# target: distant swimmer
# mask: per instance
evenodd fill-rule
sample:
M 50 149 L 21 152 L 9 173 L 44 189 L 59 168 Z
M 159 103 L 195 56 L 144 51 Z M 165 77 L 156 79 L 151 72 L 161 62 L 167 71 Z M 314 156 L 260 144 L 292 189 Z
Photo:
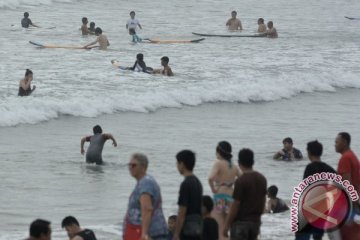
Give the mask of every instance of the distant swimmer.
M 267 27 L 264 23 L 264 19 L 263 18 L 259 18 L 257 24 L 258 22 L 258 33 L 265 33 L 267 31 Z
M 29 28 L 29 26 L 38 27 L 40 27 L 32 23 L 31 19 L 29 17 L 29 13 L 27 12 L 24 13 L 24 17 L 21 21 L 21 24 L 23 28 Z
M 151 73 L 152 72 L 152 68 L 147 67 L 144 61 L 144 55 L 140 53 L 138 54 L 137 54 L 135 63 L 134 63 L 133 67 L 126 68 L 127 70 L 131 70 L 139 72 Z
M 285 202 L 282 199 L 278 198 L 277 197 L 278 190 L 277 186 L 273 185 L 267 189 L 267 195 L 269 199 L 266 204 L 266 207 L 265 212 L 268 213 L 280 213 L 289 210 L 289 208 Z
M 33 73 L 30 69 L 26 69 L 25 76 L 19 83 L 19 87 L 18 96 L 27 96 L 31 95 L 31 94 L 36 88 L 36 86 L 33 86 L 33 88 L 31 88 L 31 83 L 33 79 Z
M 243 28 L 241 22 L 237 17 L 236 19 L 237 13 L 236 11 L 232 11 L 231 14 L 232 17 L 227 21 L 226 26 L 228 26 L 228 30 L 233 31 L 239 30 L 243 30 Z
M 284 148 L 276 153 L 273 157 L 275 159 L 280 159 L 287 161 L 295 160 L 299 160 L 303 159 L 303 155 L 302 155 L 301 151 L 293 147 L 293 140 L 289 137 L 288 137 L 283 140 L 283 146 Z
M 277 38 L 278 36 L 278 35 L 277 31 L 275 27 L 273 27 L 273 22 L 271 21 L 270 20 L 267 24 L 268 30 L 266 32 L 267 37 L 270 38 Z
M 95 22 L 90 22 L 90 28 L 88 28 L 89 34 L 95 34 Z
M 139 42 L 139 38 L 141 42 L 141 39 L 137 36 L 136 32 L 136 28 L 139 27 L 141 30 L 142 28 L 142 27 L 137 19 L 135 19 L 135 12 L 133 11 L 130 12 L 130 16 L 131 18 L 127 21 L 126 28 L 127 30 L 128 28 L 129 33 L 133 38 L 132 42 Z
M 165 68 L 161 69 L 158 69 L 153 71 L 154 74 L 161 74 L 167 76 L 174 76 L 173 72 L 172 71 L 172 70 L 168 64 L 169 64 L 169 58 L 166 56 L 165 56 L 161 58 L 161 65 Z
M 80 29 L 81 29 L 82 35 L 88 35 L 90 31 L 89 31 L 87 26 L 88 22 L 88 19 L 85 17 L 83 17 L 82 20 L 82 25 Z
M 87 48 L 92 46 L 96 44 L 97 42 L 99 45 L 99 49 L 102 50 L 107 50 L 107 47 L 111 45 L 110 44 L 106 36 L 102 34 L 102 29 L 98 27 L 95 30 L 95 34 L 97 37 L 98 38 L 94 41 L 84 46 L 84 48 Z
M 69 238 L 69 240 L 97 240 L 95 234 L 92 230 L 88 229 L 82 229 L 78 221 L 75 217 L 71 216 L 68 216 L 63 219 L 61 225 L 63 229 L 64 227 L 66 231 Z
M 98 125 L 97 125 L 93 127 L 93 131 L 94 135 L 90 136 L 83 137 L 81 140 L 81 153 L 83 156 L 85 152 L 84 147 L 84 143 L 86 142 L 90 142 L 90 144 L 87 150 L 86 155 L 86 162 L 89 163 L 95 163 L 98 165 L 103 163 L 102 156 L 102 152 L 105 142 L 110 139 L 113 143 L 113 146 L 116 147 L 117 143 L 113 136 L 110 134 L 102 133 L 102 128 Z

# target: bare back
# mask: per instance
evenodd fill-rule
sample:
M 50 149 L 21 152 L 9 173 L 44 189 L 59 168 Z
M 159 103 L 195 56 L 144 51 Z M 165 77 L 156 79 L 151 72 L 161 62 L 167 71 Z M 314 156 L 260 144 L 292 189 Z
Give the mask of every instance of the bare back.
M 99 35 L 97 40 L 99 44 L 100 47 L 98 48 L 101 50 L 106 50 L 109 45 L 110 45 L 106 36 L 102 34 L 103 35 Z
M 216 160 L 213 166 L 209 176 L 209 180 L 210 182 L 210 178 L 214 183 L 215 181 L 215 188 L 217 189 L 217 193 L 224 193 L 229 195 L 232 196 L 233 190 L 233 185 L 237 177 L 239 177 L 241 174 L 239 167 L 232 163 L 231 168 L 228 161 L 224 160 Z

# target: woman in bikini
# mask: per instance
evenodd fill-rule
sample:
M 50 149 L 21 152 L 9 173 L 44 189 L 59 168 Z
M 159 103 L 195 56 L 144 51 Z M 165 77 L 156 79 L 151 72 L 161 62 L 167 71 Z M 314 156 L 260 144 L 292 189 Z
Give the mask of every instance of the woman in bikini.
M 233 187 L 235 180 L 242 174 L 238 166 L 232 163 L 232 148 L 229 142 L 223 141 L 218 143 L 216 150 L 216 158 L 209 176 L 208 181 L 211 189 L 214 195 L 214 209 L 212 215 L 217 221 L 219 226 L 219 240 L 223 240 L 227 239 L 222 236 L 223 229 L 230 205 L 232 202 Z

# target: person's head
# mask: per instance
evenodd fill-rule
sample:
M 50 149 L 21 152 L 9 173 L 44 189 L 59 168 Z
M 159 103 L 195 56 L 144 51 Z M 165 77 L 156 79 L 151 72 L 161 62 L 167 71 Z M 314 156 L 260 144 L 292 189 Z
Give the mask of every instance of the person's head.
M 335 148 L 336 152 L 341 153 L 342 153 L 350 148 L 351 141 L 351 137 L 349 133 L 345 132 L 339 132 L 337 136 L 335 142 Z
M 236 18 L 237 14 L 237 12 L 236 11 L 232 11 L 231 14 L 232 18 Z
M 269 29 L 273 28 L 273 23 L 274 22 L 270 21 L 267 23 L 267 26 Z
M 130 14 L 131 18 L 134 18 L 135 16 L 135 11 L 131 11 Z
M 28 12 L 24 12 L 24 17 L 27 18 L 29 17 L 29 13 Z
M 82 23 L 85 24 L 89 23 L 88 22 L 88 21 L 87 17 L 83 17 L 82 19 Z
M 102 133 L 102 129 L 100 125 L 97 125 L 93 127 L 93 133 L 96 134 L 101 134 Z
M 316 158 L 320 158 L 322 154 L 323 150 L 323 147 L 321 143 L 316 140 L 307 143 L 307 149 L 308 157 L 311 161 L 314 157 Z
M 259 18 L 258 21 L 259 26 L 260 24 L 264 24 L 264 19 L 263 18 Z
M 293 140 L 289 137 L 283 139 L 283 143 L 284 149 L 289 150 L 291 150 L 293 146 Z
M 95 22 L 91 22 L 90 25 L 91 30 L 92 29 L 95 28 Z
M 161 59 L 161 65 L 163 66 L 167 66 L 169 62 L 169 58 L 167 56 L 163 56 Z
M 241 170 L 252 169 L 252 167 L 254 163 L 254 154 L 252 150 L 247 148 L 244 148 L 240 150 L 238 156 L 238 163 Z
M 171 215 L 168 219 L 168 230 L 173 233 L 175 230 L 176 225 L 177 217 L 176 215 Z
M 51 223 L 49 221 L 40 219 L 37 219 L 31 223 L 29 233 L 30 231 L 30 237 L 32 237 L 39 240 L 51 240 L 51 229 L 50 225 Z
M 139 61 L 143 61 L 144 57 L 145 56 L 141 53 L 139 53 L 138 55 L 137 53 L 136 59 Z
M 195 154 L 193 151 L 189 150 L 183 150 L 179 152 L 178 152 L 176 156 L 177 162 L 177 166 L 179 173 L 183 175 L 186 171 L 188 171 L 192 172 L 194 168 L 196 160 L 195 158 Z
M 61 227 L 65 229 L 70 239 L 74 237 L 77 233 L 81 231 L 79 222 L 78 222 L 76 218 L 72 216 L 67 216 L 62 220 Z
M 277 186 L 274 185 L 270 186 L 267 190 L 267 194 L 269 198 L 276 198 L 278 191 L 278 190 Z
M 139 153 L 136 153 L 132 155 L 128 164 L 129 169 L 130 173 L 135 179 L 140 180 L 146 173 L 149 162 L 147 156 L 143 154 Z
M 97 35 L 101 35 L 102 33 L 102 29 L 99 27 L 98 26 L 95 30 L 95 34 Z
M 26 69 L 25 75 L 25 79 L 30 80 L 32 80 L 33 76 L 33 72 L 29 69 Z
M 210 196 L 206 195 L 205 194 L 202 198 L 202 215 L 204 216 L 208 215 L 212 212 L 214 205 L 213 200 Z
M 222 141 L 220 142 L 219 142 L 216 148 L 216 153 L 218 158 L 219 157 L 225 160 L 230 161 L 231 161 L 232 157 L 231 151 L 232 153 L 232 148 L 230 143 L 226 141 Z

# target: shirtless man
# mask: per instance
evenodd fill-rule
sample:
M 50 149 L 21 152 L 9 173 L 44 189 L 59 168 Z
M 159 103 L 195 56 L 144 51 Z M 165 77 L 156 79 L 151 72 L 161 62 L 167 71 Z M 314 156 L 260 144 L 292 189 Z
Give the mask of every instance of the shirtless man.
M 165 56 L 161 58 L 161 65 L 165 68 L 161 69 L 158 69 L 153 71 L 154 74 L 162 74 L 166 76 L 172 76 L 174 75 L 169 65 L 168 66 L 169 60 L 170 59 L 166 56 Z
M 87 26 L 88 22 L 88 19 L 85 17 L 83 17 L 82 20 L 83 25 L 81 27 L 82 35 L 88 35 L 90 32 Z
M 99 49 L 102 50 L 107 50 L 107 47 L 111 45 L 110 44 L 106 36 L 102 34 L 102 32 L 101 28 L 97 27 L 95 30 L 95 34 L 97 37 L 98 38 L 94 41 L 84 46 L 84 48 L 87 48 L 92 46 L 96 44 L 97 43 L 99 43 Z
M 263 18 L 259 18 L 258 21 L 258 33 L 265 33 L 267 31 L 267 27 L 264 23 L 264 19 Z
M 266 36 L 269 38 L 277 38 L 278 36 L 276 28 L 273 27 L 273 22 L 271 21 L 270 20 L 267 24 L 268 30 L 266 32 Z
M 24 13 L 24 17 L 21 21 L 21 24 L 23 28 L 29 28 L 30 25 L 34 27 L 40 27 L 32 23 L 31 19 L 29 17 L 29 13 L 27 12 Z
M 26 69 L 25 77 L 19 82 L 19 87 L 18 96 L 28 96 L 35 90 L 36 86 L 33 86 L 33 88 L 31 88 L 31 83 L 33 79 L 33 73 L 30 69 Z
M 226 26 L 228 26 L 228 30 L 232 31 L 243 30 L 241 22 L 237 17 L 236 19 L 237 13 L 236 11 L 232 11 L 231 15 L 232 17 L 227 21 Z

